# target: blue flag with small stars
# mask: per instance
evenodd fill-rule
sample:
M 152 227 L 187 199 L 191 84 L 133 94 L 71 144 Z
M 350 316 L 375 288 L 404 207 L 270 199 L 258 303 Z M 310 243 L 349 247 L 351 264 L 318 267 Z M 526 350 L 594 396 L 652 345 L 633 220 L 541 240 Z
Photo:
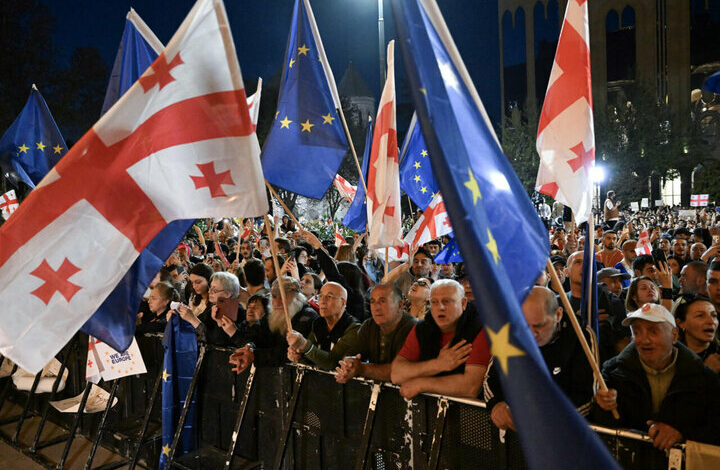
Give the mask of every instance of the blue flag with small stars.
M 197 362 L 198 352 L 195 330 L 189 323 L 179 318 L 179 314 L 173 314 L 166 327 L 163 339 L 163 344 L 165 351 L 162 376 L 162 450 L 160 456 L 158 468 L 165 469 L 177 426 Z M 197 440 L 195 423 L 196 400 L 197 390 L 193 395 L 184 426 L 175 454 L 177 456 L 190 452 L 197 447 Z
M 337 110 L 340 104 L 333 75 L 326 58 L 308 1 L 296 0 L 289 35 L 275 117 L 261 153 L 261 159 L 264 175 L 267 181 L 284 189 L 310 198 L 321 199 L 333 181 L 348 148 L 348 144 Z
M 474 296 L 482 301 L 476 304 L 487 334 L 528 466 L 532 469 L 615 469 L 620 468 L 603 444 L 552 379 L 522 313 L 520 304 L 546 264 L 549 252 L 547 233 L 527 194 L 502 151 L 483 106 L 435 0 L 392 0 L 393 15 L 414 104 L 431 159 L 432 167 L 454 229 L 455 239 L 461 251 L 474 257 L 466 266 Z
M 418 207 L 424 211 L 438 191 L 438 185 L 433 174 L 428 151 L 420 127 L 417 123 L 416 114 L 413 114 L 403 145 L 400 157 L 401 161 L 399 171 L 400 187 L 412 200 Z
M 463 259 L 456 242 L 454 236 L 445 246 L 442 251 L 437 254 L 434 260 L 436 264 L 448 263 L 463 262 Z
M 22 111 L 0 140 L 0 157 L 3 161 L 4 170 L 23 181 L 33 189 L 67 151 L 67 146 L 54 120 L 46 103 L 38 89 L 33 85 L 28 99 Z
M 367 221 L 367 204 L 365 198 L 365 190 L 362 182 L 358 182 L 357 189 L 355 196 L 342 221 L 343 225 L 357 232 L 365 232 Z M 362 166 L 363 179 L 367 180 L 367 175 L 373 136 L 373 130 L 372 119 L 369 118 L 366 135 Z

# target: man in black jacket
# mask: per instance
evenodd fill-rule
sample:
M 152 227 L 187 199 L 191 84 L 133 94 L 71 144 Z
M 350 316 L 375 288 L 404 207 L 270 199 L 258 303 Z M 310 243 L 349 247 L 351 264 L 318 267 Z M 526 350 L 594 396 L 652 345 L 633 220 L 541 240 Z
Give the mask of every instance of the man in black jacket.
M 545 287 L 535 286 L 523 304 L 522 311 L 553 379 L 583 415 L 587 415 L 591 409 L 593 394 L 593 380 L 592 371 L 575 333 L 570 327 L 561 323 L 563 309 L 559 306 L 554 292 Z M 515 429 L 509 407 L 505 401 L 497 368 L 493 361 L 489 368 L 486 381 L 483 388 L 483 394 L 487 404 L 487 409 L 491 411 L 491 420 L 500 430 Z
M 631 328 L 634 340 L 618 356 L 606 362 L 603 367 L 603 375 L 610 390 L 597 392 L 595 398 L 599 408 L 594 410 L 595 420 L 603 424 L 647 431 L 656 448 L 664 450 L 685 439 L 720 445 L 720 378 L 693 353 L 677 341 L 678 332 L 673 315 L 660 305 L 647 304 L 628 315 L 623 324 Z M 617 408 L 621 420 L 614 420 L 609 412 Z

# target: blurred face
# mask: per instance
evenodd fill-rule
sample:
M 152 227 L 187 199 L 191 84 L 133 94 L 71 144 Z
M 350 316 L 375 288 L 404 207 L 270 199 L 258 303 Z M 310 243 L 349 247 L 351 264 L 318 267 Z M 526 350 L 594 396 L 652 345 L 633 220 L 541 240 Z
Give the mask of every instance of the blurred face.
M 385 286 L 373 288 L 370 297 L 370 308 L 373 319 L 377 325 L 381 327 L 385 326 L 394 325 L 399 319 L 401 315 L 399 298 L 397 299 L 390 288 Z
M 241 244 L 240 249 L 240 254 L 243 259 L 247 259 L 251 258 L 252 254 L 252 245 L 249 241 L 245 241 Z
M 196 295 L 204 295 L 208 294 L 209 285 L 207 281 L 204 277 L 194 274 L 190 274 L 189 279 Z
M 443 274 L 446 278 L 451 278 L 455 273 L 455 265 L 452 263 L 442 263 L 441 266 L 441 270 Z
M 436 244 L 428 244 L 424 246 L 430 253 L 433 257 L 437 255 L 440 251 L 440 247 Z
M 666 367 L 672 353 L 672 348 L 674 343 L 677 339 L 677 329 L 666 322 L 653 322 L 642 319 L 635 319 L 631 324 L 631 329 L 636 348 L 641 359 L 650 367 L 659 370 Z
M 695 260 L 699 260 L 700 259 L 702 255 L 706 250 L 707 249 L 703 243 L 695 243 L 691 246 L 690 255 L 691 259 Z
M 214 260 L 211 266 L 214 272 L 217 272 L 224 271 L 224 267 L 221 261 L 217 260 Z
M 218 279 L 215 279 L 210 283 L 209 296 L 210 303 L 217 304 L 218 299 L 229 298 L 230 296 L 230 292 L 226 291 L 223 285 Z
M 273 261 L 272 259 L 267 259 L 264 261 L 265 273 L 267 281 L 271 283 L 276 279 Z
M 306 265 L 308 260 L 308 256 L 307 252 L 303 250 L 298 254 L 297 259 L 298 264 L 305 265 Z
M 301 288 L 301 292 L 309 299 L 314 296 L 317 292 L 315 288 L 314 282 L 314 278 L 309 274 L 305 274 L 300 281 Z
M 686 258 L 687 244 L 687 240 L 680 238 L 676 238 L 672 243 L 673 253 L 677 256 L 682 258 Z
M 158 288 L 153 288 L 150 295 L 148 299 L 148 305 L 151 312 L 156 313 L 162 313 L 168 305 L 171 299 L 164 298 L 160 292 Z
M 566 276 L 565 270 L 563 265 L 561 263 L 557 263 L 553 265 L 553 266 L 555 270 L 561 284 L 565 282 Z
M 669 252 L 671 247 L 670 242 L 667 238 L 661 238 L 658 243 L 658 248 L 666 252 Z
M 613 233 L 605 233 L 602 239 L 603 249 L 611 251 L 617 249 L 617 234 Z
M 253 324 L 260 320 L 265 314 L 265 311 L 262 304 L 260 300 L 255 300 L 247 305 L 246 318 L 249 323 Z
M 522 308 L 523 314 L 528 325 L 538 346 L 541 347 L 549 343 L 552 339 L 563 311 L 560 309 L 548 315 L 545 310 L 545 303 L 541 296 L 535 295 L 531 293 L 523 304 Z
M 458 320 L 466 306 L 467 301 L 463 294 L 462 297 L 457 290 L 451 286 L 441 286 L 432 290 L 430 299 L 431 311 L 433 318 L 441 331 L 445 333 L 454 331 Z
M 628 265 L 632 265 L 632 261 L 635 259 L 636 255 L 635 249 L 637 244 L 634 242 L 627 242 L 623 244 L 623 256 L 625 260 Z
M 413 260 L 413 264 L 412 269 L 415 276 L 427 277 L 429 275 L 432 264 L 432 260 L 428 257 L 421 253 L 415 256 Z
M 638 282 L 637 289 L 636 300 L 637 304 L 641 306 L 647 303 L 656 303 L 659 299 L 659 294 L 656 286 L 654 282 L 645 279 Z
M 345 309 L 346 298 L 343 296 L 345 295 L 340 287 L 333 284 L 325 284 L 321 289 L 319 297 L 319 305 L 320 315 L 324 318 L 341 316 Z
M 718 327 L 718 319 L 716 310 L 712 303 L 705 301 L 695 301 L 688 307 L 685 320 L 677 322 L 680 329 L 684 330 L 686 337 L 686 342 L 691 340 L 698 343 L 709 343 L 714 337 Z
M 431 282 L 426 278 L 419 278 L 412 284 L 408 292 L 408 298 L 413 302 L 425 302 L 429 300 L 430 296 L 430 288 Z
M 667 260 L 668 262 L 669 267 L 671 271 L 675 276 L 679 276 L 680 272 L 680 265 L 678 261 L 676 259 L 672 258 Z
M 707 273 L 707 285 L 708 295 L 713 303 L 717 306 L 720 306 L 720 271 L 708 270 Z
M 620 276 L 611 276 L 603 279 L 601 282 L 605 284 L 612 293 L 619 296 L 622 290 L 622 282 Z
M 582 270 L 583 262 L 582 253 L 577 253 L 570 256 L 567 262 L 566 273 L 569 278 L 571 283 L 578 284 L 582 284 Z
M 658 272 L 656 267 L 653 263 L 649 263 L 644 266 L 640 272 L 637 277 L 646 276 L 651 277 L 649 278 L 655 279 L 657 278 Z
M 465 294 L 465 298 L 469 301 L 474 301 L 474 295 L 471 287 L 470 284 L 469 278 L 465 277 L 461 282 L 461 284 L 463 287 Z
M 682 288 L 683 292 L 692 293 L 697 293 L 700 289 L 701 285 L 705 283 L 705 279 L 702 279 L 701 275 L 696 272 L 692 269 L 685 265 L 681 270 L 680 278 L 679 278 Z

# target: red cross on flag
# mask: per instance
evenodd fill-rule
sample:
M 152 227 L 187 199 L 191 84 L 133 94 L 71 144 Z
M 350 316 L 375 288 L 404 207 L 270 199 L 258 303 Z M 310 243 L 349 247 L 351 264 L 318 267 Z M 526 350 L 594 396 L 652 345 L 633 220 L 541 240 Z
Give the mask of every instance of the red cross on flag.
M 572 208 L 577 224 L 587 221 L 591 213 L 592 191 L 591 169 L 594 165 L 595 157 L 594 128 L 593 122 L 587 0 L 569 0 L 560 37 L 539 122 L 536 146 L 540 159 L 540 163 L 536 183 L 536 190 L 553 198 Z
M 368 247 L 372 249 L 402 245 L 402 226 L 400 200 L 399 167 L 396 125 L 395 89 L 394 70 L 394 41 L 390 41 L 387 48 L 387 76 L 381 97 L 374 129 L 368 172 L 367 184 L 368 188 L 367 200 L 368 222 Z
M 441 194 L 437 193 L 416 223 L 406 235 L 404 241 L 414 248 L 422 245 L 434 239 L 452 232 L 452 228 Z
M 258 78 L 257 87 L 255 93 L 247 98 L 247 101 L 251 120 L 254 126 L 256 126 L 258 121 L 262 88 L 262 78 Z
M 692 194 L 690 200 L 690 206 L 693 207 L 703 207 L 708 205 L 709 199 L 709 195 L 707 194 Z
M 346 199 L 351 204 L 357 191 L 357 187 L 352 185 L 346 180 L 341 176 L 337 174 L 333 182 L 335 187 L 342 197 Z
M 19 204 L 14 190 L 11 190 L 1 195 L 0 196 L 0 209 L 2 213 L 2 216 L 6 221 L 10 216 L 19 206 Z
M 344 237 L 340 229 L 339 228 L 335 228 L 335 242 L 334 242 L 336 247 L 340 247 L 341 245 L 346 244 L 345 238 Z
M 648 255 L 652 254 L 652 247 L 650 239 L 647 230 L 641 232 L 635 249 L 637 255 Z
M 259 158 L 259 147 L 250 115 L 225 10 L 221 0 L 199 0 L 160 56 L 124 96 L 88 131 L 31 193 L 14 215 L 0 229 L 0 297 L 5 305 L 0 314 L 0 352 L 31 372 L 39 371 L 100 306 L 144 248 L 171 220 L 218 217 L 229 215 L 258 217 L 268 210 Z

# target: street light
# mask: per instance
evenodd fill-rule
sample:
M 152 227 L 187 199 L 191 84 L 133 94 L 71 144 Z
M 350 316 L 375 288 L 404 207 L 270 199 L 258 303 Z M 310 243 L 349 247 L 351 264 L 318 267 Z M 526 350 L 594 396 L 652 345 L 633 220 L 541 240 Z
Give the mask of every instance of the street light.
M 606 176 L 604 167 L 597 164 L 597 162 L 589 169 L 589 175 L 591 182 L 593 186 L 593 195 L 594 205 L 597 210 L 599 210 L 602 204 L 601 199 L 601 187 L 602 183 L 604 183 Z

